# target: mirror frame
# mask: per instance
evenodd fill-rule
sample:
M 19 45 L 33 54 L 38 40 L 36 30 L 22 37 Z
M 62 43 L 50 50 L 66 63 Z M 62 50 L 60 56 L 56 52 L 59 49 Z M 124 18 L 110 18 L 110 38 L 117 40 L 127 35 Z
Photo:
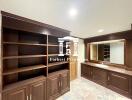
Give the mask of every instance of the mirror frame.
M 108 61 L 95 60 L 91 60 L 90 57 L 90 44 L 94 43 L 93 42 L 87 43 L 87 50 L 88 54 L 87 52 L 88 57 L 87 55 L 88 59 L 87 57 L 88 61 L 89 62 L 96 63 L 108 65 L 113 66 L 119 67 L 126 68 L 126 39 L 122 39 L 123 40 L 124 44 L 124 64 L 121 64 L 111 63 Z M 97 41 L 100 42 L 104 42 L 102 41 Z M 109 40 L 107 41 L 111 41 L 113 40 Z M 118 39 L 118 40 L 122 40 L 120 39 Z M 95 41 L 95 43 L 96 43 L 96 42 Z

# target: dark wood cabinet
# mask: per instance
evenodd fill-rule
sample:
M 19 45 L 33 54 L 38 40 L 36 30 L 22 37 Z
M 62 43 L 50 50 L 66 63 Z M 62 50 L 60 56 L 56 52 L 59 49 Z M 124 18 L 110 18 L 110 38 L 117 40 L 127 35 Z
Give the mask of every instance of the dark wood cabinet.
M 2 46 L 0 50 L 2 52 L 1 57 L 1 62 L 0 69 L 2 69 L 2 71 L 0 71 L 0 100 L 47 100 L 47 94 L 50 94 L 49 95 L 50 99 L 51 99 L 60 95 L 61 94 L 66 92 L 69 88 L 70 81 L 69 80 L 69 71 L 68 73 L 69 67 L 69 62 L 67 59 L 70 57 L 66 55 L 62 56 L 58 56 L 59 52 L 59 45 L 58 38 L 62 38 L 70 35 L 70 31 L 59 28 L 32 20 L 25 18 L 12 14 L 1 11 L 0 18 L 1 16 L 1 20 L 0 22 L 2 22 L 1 29 L 0 39 L 2 40 L 0 45 Z M 66 41 L 65 40 L 63 46 L 66 47 Z M 48 86 L 47 83 L 47 76 L 48 78 Z M 64 54 L 66 53 L 64 48 Z M 54 75 L 49 75 L 53 73 Z M 47 88 L 49 93 L 48 93 L 47 93 Z M 63 70 L 67 70 L 68 71 L 63 71 Z M 59 73 L 56 71 L 60 71 Z M 42 78 L 37 78 L 40 77 Z
M 52 74 L 54 75 L 50 75 L 47 79 L 47 94 L 48 100 L 54 100 L 54 98 L 58 97 L 60 94 L 60 75 L 58 74 Z
M 44 81 L 42 81 L 34 83 L 30 85 L 30 92 L 29 96 L 30 100 L 46 100 L 46 80 Z
M 108 77 L 108 87 L 113 90 L 114 90 L 119 93 L 123 94 L 127 96 L 129 96 L 131 91 L 131 82 L 130 84 L 131 80 L 131 77 L 126 75 L 121 74 L 113 72 L 109 72 Z
M 99 68 L 93 67 L 92 73 L 93 81 L 94 81 L 105 86 L 107 85 L 107 79 L 108 75 L 107 77 L 107 71 Z
M 70 90 L 70 82 L 69 71 L 66 71 L 62 73 L 61 76 L 61 94 L 63 94 L 68 91 Z
M 84 64 L 82 62 L 81 67 L 81 73 L 82 77 L 86 78 L 95 82 L 112 90 L 123 95 L 127 97 L 132 98 L 132 76 L 130 75 L 125 74 L 114 71 L 109 70 L 101 68 L 100 66 L 99 68 L 99 63 L 97 67 L 96 66 Z
M 5 91 L 3 93 L 3 99 L 1 100 L 46 100 L 46 79 L 43 77 L 37 77 L 39 78 L 27 80 L 19 83 L 19 84 L 17 83 L 12 85 L 5 89 Z
M 26 85 L 25 87 L 23 87 L 16 89 L 16 88 L 3 93 L 3 100 L 27 100 L 28 98 L 28 93 Z
M 50 74 L 47 79 L 47 94 L 48 100 L 54 100 L 59 96 L 66 92 L 70 89 L 70 84 L 69 71 L 67 70 L 63 71 L 60 71 Z
M 81 76 L 86 77 L 84 78 L 92 79 L 92 70 L 91 66 L 85 65 L 86 64 L 81 64 Z

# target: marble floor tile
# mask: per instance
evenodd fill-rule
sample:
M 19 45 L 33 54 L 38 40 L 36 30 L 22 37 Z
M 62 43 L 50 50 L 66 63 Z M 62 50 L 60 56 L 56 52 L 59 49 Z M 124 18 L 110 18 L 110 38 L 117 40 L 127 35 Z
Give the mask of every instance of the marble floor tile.
M 71 84 L 70 91 L 65 94 L 57 99 L 58 100 L 132 100 L 130 99 L 125 97 L 115 92 L 110 90 L 95 83 L 86 79 L 82 78 L 79 78 L 71 82 Z

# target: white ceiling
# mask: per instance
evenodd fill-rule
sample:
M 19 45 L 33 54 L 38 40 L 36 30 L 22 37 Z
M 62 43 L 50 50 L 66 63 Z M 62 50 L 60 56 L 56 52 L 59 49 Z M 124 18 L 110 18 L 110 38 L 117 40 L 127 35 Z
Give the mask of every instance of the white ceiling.
M 19 15 L 21 16 L 30 18 L 39 21 L 56 26 L 62 28 L 70 30 L 72 35 L 77 36 L 83 38 L 105 34 L 121 31 L 128 30 L 131 28 L 130 26 L 132 22 L 132 0 L 0 0 L 0 10 L 2 10 Z M 68 14 L 69 9 L 73 7 L 78 10 L 78 14 L 75 19 L 71 18 Z M 96 32 L 100 29 L 104 29 L 104 32 L 100 33 Z

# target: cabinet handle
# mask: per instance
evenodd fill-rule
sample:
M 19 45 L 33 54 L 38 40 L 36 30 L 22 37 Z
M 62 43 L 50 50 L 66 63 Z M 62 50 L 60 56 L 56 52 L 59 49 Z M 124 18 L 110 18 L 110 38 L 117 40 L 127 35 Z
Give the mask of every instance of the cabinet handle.
M 93 74 L 92 70 L 91 72 L 91 76 Z
M 62 86 L 62 82 L 60 82 L 61 84 L 61 88 Z
M 108 82 L 110 79 L 108 75 L 108 77 Z
M 29 100 L 29 97 L 27 95 L 27 100 Z
M 59 81 L 59 87 L 61 87 L 61 83 Z
M 30 100 L 32 100 L 32 95 L 30 93 Z
M 112 74 L 113 76 L 124 79 L 125 80 L 128 78 L 121 76 L 114 74 Z

